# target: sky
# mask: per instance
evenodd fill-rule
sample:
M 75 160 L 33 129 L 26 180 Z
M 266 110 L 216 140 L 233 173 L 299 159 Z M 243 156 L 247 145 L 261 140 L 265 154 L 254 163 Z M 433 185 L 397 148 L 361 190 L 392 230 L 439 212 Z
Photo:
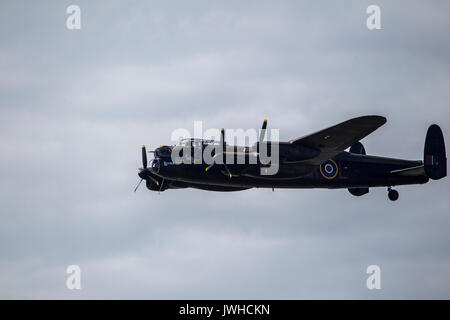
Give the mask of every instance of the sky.
M 165 191 L 159 195 L 142 187 L 133 194 L 141 161 L 140 145 L 145 144 L 149 149 L 174 143 L 170 135 L 177 127 L 193 130 L 194 120 L 203 121 L 204 128 L 259 128 L 265 118 L 270 128 L 280 129 L 280 140 L 290 140 L 357 116 L 372 114 L 386 116 L 389 122 L 362 141 L 368 154 L 422 160 L 426 130 L 430 124 L 439 123 L 447 139 L 450 131 L 449 103 L 450 95 L 450 3 L 446 1 L 199 1 L 0 1 L 0 299 L 445 299 L 450 299 L 450 223 L 448 178 L 417 186 L 399 186 L 400 200 L 389 202 L 385 188 L 375 188 L 362 197 L 354 197 L 346 190 L 309 189 L 301 190 L 254 189 L 240 192 L 218 193 L 190 189 Z M 81 8 L 81 30 L 68 30 L 66 8 L 73 3 Z M 368 30 L 366 8 L 373 3 L 381 8 L 381 30 Z M 81 267 L 81 290 L 69 290 L 66 285 L 68 265 Z M 381 271 L 381 290 L 367 289 L 367 266 L 378 265 Z

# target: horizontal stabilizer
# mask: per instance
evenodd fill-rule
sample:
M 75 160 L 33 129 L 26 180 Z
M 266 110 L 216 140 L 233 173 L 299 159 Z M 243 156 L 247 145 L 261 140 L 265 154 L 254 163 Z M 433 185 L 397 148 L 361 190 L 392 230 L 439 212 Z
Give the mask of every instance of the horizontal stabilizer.
M 394 170 L 389 173 L 397 175 L 402 176 L 424 176 L 425 174 L 424 166 L 422 165 L 418 166 L 412 167 L 402 169 Z

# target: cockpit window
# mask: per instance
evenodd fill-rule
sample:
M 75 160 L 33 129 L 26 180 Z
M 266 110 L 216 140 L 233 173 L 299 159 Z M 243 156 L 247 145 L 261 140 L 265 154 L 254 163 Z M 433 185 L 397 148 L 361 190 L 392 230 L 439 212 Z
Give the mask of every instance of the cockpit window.
M 186 138 L 180 140 L 177 145 L 179 146 L 186 147 L 200 147 L 203 145 L 213 144 L 217 144 L 220 142 L 210 139 L 204 139 L 190 138 Z
M 178 143 L 178 144 L 176 145 L 185 147 L 190 146 L 190 139 L 181 139 Z

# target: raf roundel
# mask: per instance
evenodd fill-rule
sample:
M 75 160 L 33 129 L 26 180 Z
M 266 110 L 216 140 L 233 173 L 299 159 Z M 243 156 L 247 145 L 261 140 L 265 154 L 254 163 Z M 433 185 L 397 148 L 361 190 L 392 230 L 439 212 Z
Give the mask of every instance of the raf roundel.
M 333 179 L 337 176 L 338 172 L 338 167 L 335 161 L 334 161 L 330 159 L 328 160 L 323 162 L 320 166 L 320 171 L 323 177 L 327 179 Z

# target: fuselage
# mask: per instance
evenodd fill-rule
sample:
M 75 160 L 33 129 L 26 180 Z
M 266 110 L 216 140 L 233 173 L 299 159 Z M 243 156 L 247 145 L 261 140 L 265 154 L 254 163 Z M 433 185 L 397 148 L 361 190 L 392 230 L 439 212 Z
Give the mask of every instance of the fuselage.
M 148 189 L 159 192 L 169 189 L 194 188 L 212 191 L 238 191 L 253 188 L 325 188 L 329 189 L 346 188 L 354 196 L 361 196 L 368 193 L 371 187 L 387 187 L 389 200 L 396 201 L 400 195 L 392 186 L 428 183 L 429 179 L 438 180 L 447 176 L 447 162 L 444 139 L 441 128 L 435 124 L 429 126 L 426 136 L 422 160 L 407 160 L 367 155 L 364 146 L 359 141 L 387 122 L 384 116 L 368 115 L 354 118 L 305 136 L 285 142 L 264 140 L 267 121 L 264 121 L 258 140 L 252 147 L 228 145 L 225 140 L 225 129 L 220 130 L 220 141 L 192 138 L 183 139 L 175 146 L 161 146 L 153 151 L 155 159 L 148 165 L 145 146 L 141 147 L 143 168 L 139 169 L 140 181 L 135 190 L 144 179 Z
M 228 164 L 229 170 L 233 173 L 231 178 L 218 166 L 211 171 L 205 172 L 206 164 L 174 164 L 173 162 L 160 160 L 156 174 L 165 179 L 183 183 L 187 186 L 206 185 L 225 187 L 244 188 L 341 188 L 376 187 L 427 183 L 428 176 L 407 176 L 395 175 L 391 171 L 423 165 L 423 161 L 414 161 L 341 152 L 330 160 L 328 164 L 313 165 L 306 162 L 286 163 L 281 163 L 277 175 L 259 175 L 259 167 L 248 165 Z
M 161 146 L 153 151 L 155 157 L 148 168 L 146 148 L 142 145 L 142 161 L 143 167 L 138 170 L 141 179 L 136 188 L 145 180 L 148 189 L 159 192 L 169 189 L 193 188 L 212 191 L 237 191 L 255 188 L 288 188 L 292 189 L 313 188 L 322 188 L 331 189 L 346 188 L 354 196 L 361 196 L 368 193 L 371 187 L 387 187 L 389 200 L 396 201 L 399 197 L 399 192 L 391 187 L 400 185 L 423 184 L 431 180 L 438 180 L 447 176 L 447 161 L 443 132 L 436 123 L 428 127 L 422 160 L 407 160 L 367 155 L 364 146 L 359 141 L 387 122 L 384 116 L 369 115 L 354 118 L 305 136 L 285 142 L 264 140 L 267 121 L 264 120 L 258 140 L 252 147 L 228 145 L 225 140 L 225 129 L 220 130 L 220 141 L 191 138 L 183 139 L 175 146 Z

